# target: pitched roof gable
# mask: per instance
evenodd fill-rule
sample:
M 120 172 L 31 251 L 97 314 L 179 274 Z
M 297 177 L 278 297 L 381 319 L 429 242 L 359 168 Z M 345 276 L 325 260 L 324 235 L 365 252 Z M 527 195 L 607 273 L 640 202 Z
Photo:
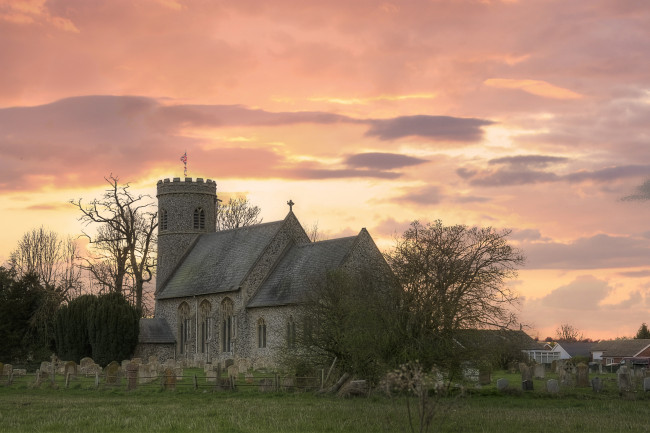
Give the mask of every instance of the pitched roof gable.
M 176 269 L 157 295 L 157 299 L 166 299 L 214 293 L 220 293 L 238 290 L 242 282 L 266 247 L 285 222 L 284 220 L 201 235 L 183 260 Z
M 316 281 L 325 276 L 327 272 L 337 269 L 342 265 L 354 246 L 358 236 L 329 240 L 294 246 L 290 248 L 261 286 L 256 294 L 249 303 L 248 308 L 287 305 L 300 303 Z

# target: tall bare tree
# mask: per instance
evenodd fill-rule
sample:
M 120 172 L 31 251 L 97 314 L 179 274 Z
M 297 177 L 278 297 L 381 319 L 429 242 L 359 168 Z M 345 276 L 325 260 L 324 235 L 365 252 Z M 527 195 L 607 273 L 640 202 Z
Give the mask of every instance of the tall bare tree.
M 261 210 L 258 206 L 252 205 L 246 197 L 240 197 L 232 198 L 232 196 L 226 204 L 218 204 L 216 218 L 216 231 L 232 229 L 261 223 L 262 219 L 260 216 Z
M 403 288 L 405 304 L 409 310 L 410 327 L 425 333 L 430 331 L 442 335 L 452 333 L 458 329 L 479 328 L 503 328 L 513 325 L 516 319 L 510 307 L 518 301 L 518 296 L 505 281 L 517 275 L 517 268 L 523 264 L 525 259 L 522 253 L 508 244 L 507 238 L 509 231 L 498 232 L 491 228 L 468 227 L 464 225 L 445 226 L 439 220 L 432 224 L 423 225 L 416 221 L 397 241 L 394 251 L 386 257 Z
M 568 323 L 562 323 L 556 330 L 556 336 L 557 340 L 562 341 L 575 342 L 579 341 L 583 339 L 583 335 L 581 331 L 576 327 Z
M 109 185 L 102 197 L 83 204 L 81 199 L 70 201 L 83 213 L 79 219 L 86 226 L 97 226 L 96 235 L 83 230 L 83 235 L 89 240 L 95 256 L 86 262 L 86 267 L 97 281 L 106 286 L 112 291 L 123 292 L 125 282 L 131 279 L 135 296 L 135 306 L 142 309 L 143 290 L 144 284 L 152 280 L 155 264 L 153 251 L 156 243 L 157 213 L 149 195 L 136 195 L 131 192 L 129 183 L 120 186 L 118 177 L 110 175 L 106 180 Z
M 24 234 L 19 241 L 17 246 L 10 254 L 9 262 L 19 278 L 31 273 L 37 276 L 41 285 L 57 291 L 59 296 L 68 299 L 78 293 L 81 285 L 80 276 L 80 270 L 76 262 L 78 251 L 77 243 L 70 237 L 63 238 L 54 231 L 47 230 L 42 226 Z

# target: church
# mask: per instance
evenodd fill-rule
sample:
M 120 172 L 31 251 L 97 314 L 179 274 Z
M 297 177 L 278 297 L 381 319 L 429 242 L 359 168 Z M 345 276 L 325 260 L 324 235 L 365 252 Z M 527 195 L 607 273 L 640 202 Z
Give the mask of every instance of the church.
M 289 212 L 283 220 L 216 232 L 216 208 L 218 204 L 215 182 L 209 179 L 175 178 L 158 181 L 157 190 L 159 223 L 158 238 L 157 274 L 154 318 L 141 319 L 139 343 L 134 356 L 147 359 L 154 354 L 161 361 L 172 358 L 192 366 L 229 360 L 254 368 L 277 366 L 280 351 L 295 348 L 300 327 L 301 306 L 315 283 L 324 279 L 328 272 L 339 270 L 352 273 L 361 272 L 381 278 L 390 276 L 391 272 L 382 254 L 365 228 L 355 236 L 312 242 L 296 217 L 289 202 Z

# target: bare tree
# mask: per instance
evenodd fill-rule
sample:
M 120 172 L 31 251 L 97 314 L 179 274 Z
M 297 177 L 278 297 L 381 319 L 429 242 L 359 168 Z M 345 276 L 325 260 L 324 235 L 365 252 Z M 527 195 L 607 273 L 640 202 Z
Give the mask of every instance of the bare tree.
M 432 224 L 422 225 L 417 221 L 413 222 L 408 230 L 397 240 L 394 251 L 387 255 L 387 259 L 402 286 L 405 305 L 408 310 L 409 328 L 417 333 L 426 334 L 448 335 L 459 329 L 476 328 L 504 328 L 513 325 L 517 321 L 511 307 L 518 301 L 518 296 L 505 281 L 517 275 L 517 268 L 526 261 L 522 253 L 507 243 L 508 230 L 498 232 L 490 228 L 469 228 L 464 225 L 445 226 L 439 220 Z
M 557 340 L 562 341 L 575 342 L 579 341 L 583 339 L 583 335 L 581 331 L 576 327 L 572 325 L 567 323 L 562 323 L 556 330 L 556 336 Z
M 317 221 L 312 224 L 312 225 L 307 227 L 306 230 L 307 235 L 311 241 L 312 242 L 319 242 L 317 241 L 327 240 L 327 236 L 320 230 L 318 221 Z
M 80 270 L 75 260 L 78 254 L 78 247 L 75 241 L 70 237 L 62 238 L 55 232 L 47 230 L 42 227 L 24 233 L 17 246 L 10 254 L 9 263 L 19 277 L 32 273 L 36 275 L 43 286 L 51 288 L 57 291 L 58 295 L 66 299 L 80 291 Z
M 260 216 L 261 210 L 258 206 L 252 205 L 246 197 L 242 197 L 232 198 L 232 196 L 226 204 L 218 204 L 216 216 L 216 229 L 217 231 L 249 226 L 261 223 L 262 219 Z
M 144 284 L 152 280 L 155 265 L 153 251 L 156 243 L 157 213 L 148 195 L 135 195 L 131 193 L 129 183 L 120 186 L 118 178 L 111 175 L 106 180 L 110 186 L 100 199 L 94 199 L 88 204 L 83 204 L 81 199 L 70 201 L 83 213 L 79 219 L 85 226 L 98 225 L 96 236 L 84 231 L 82 235 L 89 239 L 95 256 L 86 261 L 86 267 L 97 281 L 105 285 L 112 291 L 123 292 L 125 281 L 132 279 L 133 291 L 135 295 L 135 306 L 142 309 L 143 290 Z

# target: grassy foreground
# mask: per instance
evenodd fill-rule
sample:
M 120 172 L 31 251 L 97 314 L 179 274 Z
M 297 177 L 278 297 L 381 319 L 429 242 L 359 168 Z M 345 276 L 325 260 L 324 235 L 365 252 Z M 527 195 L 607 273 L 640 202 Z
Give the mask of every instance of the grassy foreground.
M 196 432 L 200 431 L 221 432 L 389 432 L 410 431 L 404 399 L 393 399 L 380 395 L 367 398 L 342 399 L 334 397 L 321 397 L 308 393 L 217 392 L 185 389 L 167 391 L 147 389 L 128 392 L 122 390 L 73 388 L 67 389 L 38 389 L 22 386 L 0 386 L 0 432 Z M 578 432 L 649 431 L 648 405 L 650 401 L 642 394 L 635 400 L 624 400 L 614 393 L 596 395 L 584 392 L 552 396 L 543 392 L 525 393 L 518 392 L 498 393 L 491 387 L 462 397 L 442 401 L 440 414 L 435 418 L 429 431 L 458 432 Z

